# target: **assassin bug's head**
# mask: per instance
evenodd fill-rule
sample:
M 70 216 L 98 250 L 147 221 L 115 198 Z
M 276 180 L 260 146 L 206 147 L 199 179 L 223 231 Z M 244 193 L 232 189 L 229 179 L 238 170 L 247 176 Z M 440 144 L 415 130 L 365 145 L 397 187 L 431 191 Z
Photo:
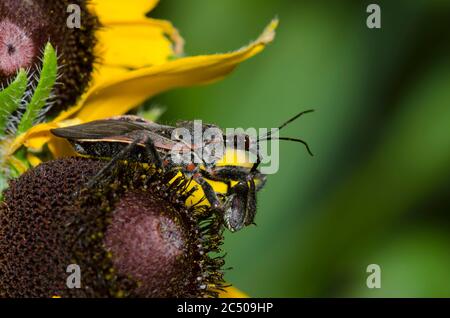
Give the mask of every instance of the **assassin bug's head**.
M 227 144 L 228 148 L 232 148 L 234 155 L 238 150 L 243 151 L 247 154 L 251 154 L 256 155 L 256 161 L 248 167 L 223 166 L 218 168 L 217 174 L 221 175 L 230 180 L 234 179 L 239 181 L 229 189 L 225 198 L 223 208 L 223 217 L 225 226 L 232 232 L 235 232 L 254 223 L 257 207 L 256 192 L 264 185 L 266 176 L 263 171 L 259 171 L 258 168 L 262 160 L 260 152 L 261 141 L 276 140 L 287 140 L 301 143 L 307 148 L 308 152 L 312 155 L 308 145 L 305 141 L 296 138 L 278 137 L 278 131 L 301 116 L 306 113 L 313 112 L 309 110 L 300 113 L 290 119 L 274 130 L 272 130 L 258 138 L 245 133 L 233 134 L 226 135 Z M 242 165 L 243 161 L 238 159 L 239 164 Z
M 259 137 L 256 134 L 256 130 L 253 134 L 246 132 L 233 132 L 228 134 L 224 134 L 223 137 L 227 149 L 231 149 L 233 154 L 237 152 L 242 151 L 248 154 L 252 154 L 256 157 L 256 161 L 252 162 L 251 170 L 255 172 L 261 163 L 262 160 L 260 151 L 261 147 L 261 142 L 273 140 L 280 140 L 291 141 L 301 143 L 305 146 L 309 154 L 313 157 L 313 155 L 307 143 L 301 139 L 288 137 L 282 137 L 278 136 L 278 132 L 286 126 L 294 121 L 303 115 L 315 111 L 313 110 L 307 110 L 299 113 L 285 122 L 277 128 L 273 129 Z M 245 162 L 248 162 L 248 157 L 246 157 Z

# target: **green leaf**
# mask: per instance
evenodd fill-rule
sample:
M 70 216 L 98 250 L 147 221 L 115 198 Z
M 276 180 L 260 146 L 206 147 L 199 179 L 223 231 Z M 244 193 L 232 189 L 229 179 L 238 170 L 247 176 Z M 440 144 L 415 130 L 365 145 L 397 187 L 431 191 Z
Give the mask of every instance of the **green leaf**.
M 26 70 L 25 72 L 22 68 L 17 75 L 16 79 L 6 88 L 0 92 L 0 136 L 4 136 L 8 120 L 10 114 L 17 110 L 18 107 L 27 87 L 28 80 Z
M 47 43 L 44 51 L 43 64 L 43 68 L 41 72 L 39 82 L 23 116 L 18 127 L 18 135 L 25 132 L 32 127 L 40 112 L 45 105 L 49 97 L 57 77 L 57 58 L 56 51 L 50 43 Z

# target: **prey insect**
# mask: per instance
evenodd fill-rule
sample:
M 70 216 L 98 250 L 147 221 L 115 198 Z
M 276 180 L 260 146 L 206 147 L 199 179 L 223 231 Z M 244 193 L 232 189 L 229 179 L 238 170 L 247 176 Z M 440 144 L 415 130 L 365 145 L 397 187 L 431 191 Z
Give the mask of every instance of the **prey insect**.
M 260 172 L 258 168 L 262 161 L 259 152 L 259 142 L 276 139 L 293 141 L 303 143 L 311 155 L 307 142 L 299 139 L 279 137 L 273 137 L 273 130 L 256 140 L 256 162 L 250 166 L 228 165 L 217 165 L 222 156 L 209 156 L 209 160 L 204 160 L 204 154 L 211 154 L 216 146 L 228 146 L 230 143 L 239 150 L 251 152 L 252 137 L 248 135 L 225 135 L 216 125 L 202 124 L 200 128 L 202 135 L 210 129 L 216 132 L 198 140 L 193 140 L 185 137 L 184 131 L 195 134 L 195 122 L 189 121 L 182 121 L 173 126 L 163 125 L 148 121 L 136 116 L 125 115 L 108 119 L 94 121 L 84 124 L 62 128 L 53 129 L 52 132 L 55 136 L 67 139 L 72 145 L 77 153 L 84 156 L 106 159 L 110 161 L 85 185 L 89 188 L 110 175 L 116 164 L 120 161 L 128 160 L 152 164 L 158 169 L 166 171 L 180 171 L 187 178 L 194 180 L 203 190 L 205 197 L 213 208 L 221 213 L 225 227 L 234 232 L 239 230 L 246 226 L 253 224 L 257 207 L 256 192 L 265 185 L 266 176 Z M 216 193 L 208 180 L 221 182 L 227 185 L 227 190 L 225 194 Z M 309 110 L 298 114 L 279 127 L 281 129 L 304 114 L 313 111 Z M 174 150 L 189 160 L 174 160 Z M 244 144 L 238 145 L 237 140 L 244 140 Z

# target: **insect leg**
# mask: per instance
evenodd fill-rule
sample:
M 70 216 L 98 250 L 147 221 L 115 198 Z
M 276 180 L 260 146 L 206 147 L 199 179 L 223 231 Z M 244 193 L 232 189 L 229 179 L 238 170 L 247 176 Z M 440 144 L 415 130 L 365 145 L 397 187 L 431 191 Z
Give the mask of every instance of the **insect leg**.
M 225 183 L 227 187 L 227 194 L 231 187 L 231 179 L 224 178 L 220 176 L 217 176 L 212 174 L 206 170 L 200 170 L 200 172 L 204 178 L 208 179 L 208 180 L 220 182 Z
M 235 232 L 246 226 L 253 224 L 254 219 L 256 212 L 256 193 L 257 189 L 255 183 L 255 179 L 260 180 L 258 177 L 263 177 L 263 175 L 249 172 L 249 168 L 244 168 L 233 166 L 229 166 L 225 167 L 220 167 L 219 170 L 213 173 L 203 170 L 200 171 L 204 178 L 215 181 L 223 182 L 228 185 L 228 190 L 221 208 L 223 215 L 224 224 L 231 232 Z M 232 187 L 231 184 L 231 180 L 238 181 L 236 185 Z
M 238 181 L 238 182 L 234 187 L 229 186 L 224 203 L 224 222 L 227 228 L 233 232 L 238 230 L 245 226 L 253 224 L 257 208 L 257 198 L 256 193 L 265 184 L 266 176 L 257 171 L 253 172 L 248 168 L 236 166 L 222 166 L 220 167 L 216 167 L 214 172 L 204 176 L 213 180 L 225 182 L 231 185 L 231 180 Z
M 241 229 L 246 225 L 252 224 L 248 222 L 249 219 L 248 214 L 249 192 L 249 188 L 247 182 L 240 182 L 232 188 L 231 188 L 225 200 L 224 205 L 224 211 L 223 218 L 225 226 L 232 232 L 235 232 Z
M 114 166 L 121 160 L 122 160 L 126 159 L 130 152 L 132 152 L 135 147 L 136 147 L 138 143 L 138 139 L 136 139 L 125 147 L 106 164 L 94 177 L 87 182 L 86 186 L 87 188 L 91 188 L 98 182 L 113 170 Z
M 195 181 L 199 184 L 204 192 L 206 198 L 210 204 L 214 209 L 222 209 L 222 205 L 217 195 L 217 194 L 211 185 L 200 175 L 201 176 L 195 176 L 193 177 Z
M 221 166 L 217 167 L 213 170 L 214 175 L 210 174 L 212 179 L 210 180 L 220 181 L 225 182 L 225 180 L 246 181 L 254 180 L 255 182 L 256 190 L 258 191 L 264 187 L 266 180 L 266 175 L 262 174 L 257 170 L 252 173 L 250 168 L 235 166 Z M 208 179 L 210 177 L 204 176 Z
M 155 163 L 156 168 L 161 169 L 163 168 L 163 163 L 161 158 L 155 146 L 153 141 L 150 137 L 146 136 L 144 140 L 145 148 L 146 151 L 148 156 L 151 158 L 152 158 L 154 165 Z
M 254 219 L 256 214 L 257 204 L 257 200 L 256 191 L 257 191 L 255 183 L 253 179 L 252 179 L 248 182 L 247 187 L 248 185 L 247 202 L 246 204 L 247 208 L 246 213 L 244 221 L 245 226 L 252 225 L 250 224 L 255 224 Z

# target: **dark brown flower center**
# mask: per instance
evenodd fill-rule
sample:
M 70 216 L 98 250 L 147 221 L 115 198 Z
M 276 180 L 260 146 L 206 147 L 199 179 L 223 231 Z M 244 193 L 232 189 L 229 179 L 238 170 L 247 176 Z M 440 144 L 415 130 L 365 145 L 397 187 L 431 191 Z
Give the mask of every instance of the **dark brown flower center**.
M 166 291 L 176 288 L 178 283 L 186 273 L 186 260 L 184 256 L 185 250 L 189 248 L 188 235 L 186 226 L 176 223 L 175 216 L 171 214 L 170 207 L 163 201 L 142 192 L 130 192 L 121 199 L 113 213 L 112 221 L 106 233 L 105 242 L 106 247 L 113 254 L 113 262 L 119 273 L 132 276 L 142 284 L 140 293 L 150 296 L 164 297 Z M 168 278 L 172 278 L 176 285 L 172 285 Z
M 189 194 L 185 194 L 186 180 L 173 181 L 174 174 L 156 172 L 138 165 L 126 164 L 119 166 L 108 181 L 93 189 L 83 189 L 85 184 L 106 164 L 102 161 L 80 158 L 57 160 L 43 164 L 27 172 L 12 182 L 4 194 L 4 200 L 0 205 L 0 297 L 93 297 L 198 297 L 217 296 L 217 288 L 221 288 L 223 281 L 220 269 L 223 263 L 219 257 L 210 258 L 212 252 L 219 253 L 222 236 L 218 221 L 208 208 L 187 208 L 184 203 Z M 78 264 L 81 270 L 81 289 L 73 289 L 66 287 L 67 267 L 71 264 Z
M 29 0 L 25 1 L 13 0 L 0 0 L 0 87 L 5 86 L 13 79 L 20 68 L 29 69 L 35 72 L 42 68 L 41 62 L 43 49 L 48 41 L 56 48 L 59 57 L 60 75 L 59 84 L 54 89 L 54 105 L 51 112 L 55 114 L 61 110 L 73 105 L 86 89 L 90 81 L 93 69 L 94 61 L 95 31 L 99 24 L 97 19 L 87 9 L 86 0 Z M 82 27 L 78 29 L 67 27 L 68 16 L 67 9 L 70 4 L 80 5 Z

